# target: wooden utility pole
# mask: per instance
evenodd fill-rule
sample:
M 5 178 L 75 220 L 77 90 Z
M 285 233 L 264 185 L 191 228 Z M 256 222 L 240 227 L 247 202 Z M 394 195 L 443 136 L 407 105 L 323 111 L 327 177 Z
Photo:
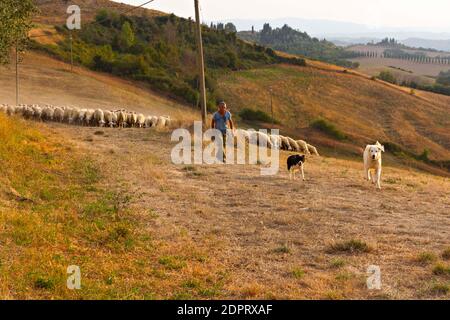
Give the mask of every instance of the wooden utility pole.
M 203 127 L 206 128 L 207 124 L 206 92 L 205 77 L 205 69 L 203 51 L 202 35 L 201 30 L 201 25 L 199 9 L 199 0 L 194 0 L 195 4 L 196 26 L 196 33 L 198 52 L 198 62 L 200 82 L 200 100 L 202 117 Z
M 16 82 L 16 106 L 19 105 L 19 76 L 18 72 L 19 58 L 18 50 L 18 46 L 16 43 L 15 54 L 15 58 Z
M 271 87 L 270 89 L 270 101 L 271 113 L 272 121 L 272 125 L 274 125 L 274 120 L 273 105 L 273 91 Z
M 72 32 L 70 32 L 70 44 L 71 60 L 71 72 L 73 72 L 73 41 Z

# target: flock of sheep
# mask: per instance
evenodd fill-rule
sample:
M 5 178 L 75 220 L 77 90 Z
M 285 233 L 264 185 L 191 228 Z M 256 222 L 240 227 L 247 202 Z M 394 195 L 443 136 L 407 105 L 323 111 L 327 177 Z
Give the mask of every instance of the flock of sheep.
M 303 140 L 295 140 L 289 137 L 284 136 L 280 135 L 274 135 L 266 134 L 262 132 L 251 130 L 247 130 L 239 129 L 235 132 L 239 136 L 247 138 L 251 141 L 255 141 L 259 145 L 263 145 L 269 148 L 274 149 L 279 149 L 289 151 L 300 152 L 309 155 L 314 155 L 319 156 L 317 148 L 309 144 Z
M 20 115 L 27 119 L 33 119 L 41 121 L 52 121 L 84 126 L 95 126 L 102 127 L 107 126 L 112 128 L 117 127 L 121 128 L 128 127 L 146 128 L 155 127 L 163 128 L 170 126 L 171 120 L 169 116 L 144 116 L 143 114 L 124 110 L 118 110 L 114 111 L 110 110 L 95 109 L 82 109 L 74 107 L 64 107 L 48 105 L 44 106 L 34 105 L 19 105 L 17 106 L 1 104 L 0 111 L 8 115 Z M 238 129 L 237 132 L 252 141 L 256 142 L 260 145 L 265 145 L 269 148 L 298 152 L 310 155 L 319 155 L 316 148 L 302 140 L 295 140 L 289 137 L 278 135 L 269 135 L 258 131 Z
M 171 120 L 169 116 L 145 116 L 141 113 L 137 113 L 124 110 L 118 110 L 114 111 L 110 110 L 95 109 L 85 109 L 73 107 L 64 107 L 48 105 L 44 106 L 34 105 L 20 105 L 16 106 L 1 104 L 0 111 L 8 115 L 20 115 L 27 119 L 33 119 L 41 121 L 51 121 L 84 126 L 95 126 L 102 127 L 107 126 L 112 128 L 117 127 L 121 128 L 128 127 L 148 128 L 153 127 L 158 127 L 162 128 L 170 125 Z

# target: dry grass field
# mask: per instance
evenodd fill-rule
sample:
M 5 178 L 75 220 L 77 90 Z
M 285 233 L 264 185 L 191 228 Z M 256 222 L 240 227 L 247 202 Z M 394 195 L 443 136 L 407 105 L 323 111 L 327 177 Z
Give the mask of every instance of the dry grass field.
M 284 162 L 289 153 L 282 152 L 279 175 L 260 177 L 260 165 L 222 166 L 172 165 L 170 131 L 76 127 L 51 123 L 44 124 L 0 115 L 0 257 L 0 299 L 235 299 L 412 299 L 448 299 L 450 295 L 450 219 L 449 178 L 407 168 L 387 154 L 380 192 L 363 179 L 360 146 L 377 138 L 396 142 L 419 152 L 426 146 L 434 159 L 449 159 L 448 97 L 419 92 L 414 96 L 386 84 L 322 65 L 313 65 L 307 68 L 279 66 L 236 73 L 223 79 L 222 85 L 233 112 L 245 106 L 267 110 L 267 86 L 274 86 L 276 117 L 284 122 L 283 132 L 319 143 L 319 151 L 327 150 L 328 157 L 309 157 L 306 167 L 306 181 L 289 181 Z M 68 64 L 31 52 L 21 66 L 21 102 L 96 107 L 118 106 L 151 114 L 168 114 L 186 124 L 200 116 L 188 107 L 166 99 L 135 83 L 77 68 L 70 74 Z M 319 116 L 328 119 L 352 137 L 352 142 L 338 142 L 307 129 L 309 121 Z M 14 103 L 14 69 L 1 67 L 0 72 L 0 103 Z M 80 265 L 82 289 L 73 291 L 66 289 L 66 268 L 70 265 Z M 381 267 L 382 289 L 373 291 L 366 288 L 367 268 L 370 264 Z M 332 150 L 346 150 L 359 157 L 354 160 L 337 159 Z
M 273 91 L 274 117 L 281 123 L 280 128 L 282 133 L 290 134 L 298 138 L 305 138 L 324 147 L 345 150 L 355 155 L 361 152 L 360 147 L 377 140 L 396 143 L 416 153 L 421 153 L 426 147 L 434 159 L 450 159 L 450 137 L 447 129 L 450 125 L 450 97 L 428 94 L 418 91 L 413 94 L 396 86 L 372 80 L 362 75 L 319 67 L 314 65 L 305 68 L 282 65 L 237 72 L 223 77 L 220 82 L 220 86 L 230 106 L 235 113 L 244 108 L 258 109 L 270 114 L 270 87 Z M 351 137 L 351 142 L 327 139 L 308 127 L 316 118 L 323 118 L 334 124 L 339 130 Z
M 288 153 L 283 153 L 279 175 L 271 177 L 260 177 L 259 166 L 174 166 L 170 160 L 170 132 L 88 128 L 51 124 L 27 124 L 20 120 L 19 132 L 24 125 L 42 133 L 32 157 L 52 157 L 52 165 L 47 169 L 32 166 L 38 175 L 28 180 L 21 176 L 27 172 L 11 170 L 10 182 L 27 201 L 4 192 L 1 209 L 2 229 L 0 240 L 5 250 L 1 250 L 1 298 L 59 298 L 190 299 L 238 298 L 337 299 L 358 299 L 449 298 L 449 262 L 448 258 L 450 224 L 448 191 L 450 186 L 448 179 L 408 170 L 385 167 L 381 192 L 363 180 L 362 163 L 332 158 L 310 157 L 306 169 L 307 182 L 290 182 L 283 163 Z M 82 274 L 82 290 L 72 291 L 65 289 L 65 267 L 74 264 L 80 266 Z M 382 273 L 382 290 L 369 291 L 365 284 L 368 265 L 379 265 Z M 2 142 L 13 124 L 1 118 Z M 27 146 L 34 133 L 18 143 Z M 16 181 L 30 181 L 23 187 Z M 42 149 L 41 142 L 53 150 Z M 80 171 L 73 171 L 72 162 Z M 0 153 L 9 157 L 12 152 Z
M 377 76 L 381 71 L 388 70 L 393 74 L 400 83 L 404 81 L 420 83 L 423 84 L 432 84 L 441 71 L 447 71 L 450 69 L 450 65 L 446 64 L 417 63 L 400 59 L 393 59 L 360 57 L 356 59 L 351 59 L 351 61 L 360 63 L 359 71 L 371 76 Z M 379 46 L 356 45 L 348 48 L 349 51 L 364 52 L 377 52 L 380 56 L 386 48 Z M 450 56 L 450 53 L 446 52 L 421 51 L 419 50 L 408 50 L 404 49 L 404 51 L 414 55 L 417 52 L 421 52 L 430 57 L 435 57 L 439 56 L 443 57 Z

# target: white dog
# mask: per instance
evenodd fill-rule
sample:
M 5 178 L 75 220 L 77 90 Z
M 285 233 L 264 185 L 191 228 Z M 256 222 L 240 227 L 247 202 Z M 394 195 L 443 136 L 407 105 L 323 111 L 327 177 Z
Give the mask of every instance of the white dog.
M 381 179 L 382 163 L 381 154 L 385 151 L 383 146 L 377 141 L 375 145 L 367 145 L 363 155 L 364 161 L 364 173 L 367 180 L 375 184 L 378 189 L 382 189 L 380 183 Z

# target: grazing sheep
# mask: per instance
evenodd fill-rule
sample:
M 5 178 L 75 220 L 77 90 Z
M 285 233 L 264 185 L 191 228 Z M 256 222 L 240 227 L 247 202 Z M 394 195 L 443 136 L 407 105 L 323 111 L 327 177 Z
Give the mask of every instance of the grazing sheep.
M 94 111 L 93 120 L 93 124 L 97 126 L 102 127 L 105 125 L 105 121 L 104 114 L 103 110 L 99 109 L 98 109 Z
M 289 144 L 291 147 L 292 151 L 300 152 L 301 150 L 301 149 L 297 142 L 293 139 L 289 137 L 285 137 L 288 139 L 289 143 Z
M 119 110 L 117 116 L 117 123 L 119 128 L 125 128 L 127 124 L 128 120 L 128 116 L 127 113 L 123 110 Z
M 32 119 L 34 116 L 34 110 L 32 106 L 28 106 L 24 108 L 23 115 L 25 119 Z
M 7 115 L 11 116 L 11 115 L 15 114 L 15 106 L 13 106 L 9 105 L 8 107 L 7 105 Z
M 80 109 L 78 112 L 78 114 L 76 118 L 76 122 L 80 125 L 84 125 L 85 121 L 85 117 L 87 110 L 88 109 Z
M 309 144 L 307 144 L 308 150 L 310 153 L 311 154 L 318 156 L 320 156 L 317 150 L 317 148 Z
M 153 122 L 152 121 L 153 117 L 152 116 L 148 116 L 145 120 L 144 126 L 145 128 L 149 128 L 153 126 Z
M 258 146 L 262 147 L 263 146 L 269 148 L 273 148 L 273 145 L 271 141 L 269 136 L 266 134 L 258 131 L 250 130 L 248 131 L 247 131 L 249 139 L 249 142 L 255 142 Z
M 257 131 L 258 137 L 258 144 L 259 146 L 263 146 L 271 149 L 273 148 L 273 144 L 271 141 L 270 136 L 262 132 Z
M 105 110 L 104 113 L 104 117 L 105 125 L 109 126 L 109 127 L 113 128 L 115 124 L 114 119 L 114 114 L 116 114 L 112 111 Z
M 73 108 L 69 107 L 65 108 L 64 109 L 63 121 L 70 124 L 72 121 L 73 120 L 72 117 Z
M 127 125 L 130 127 L 135 127 L 137 122 L 137 114 L 134 112 L 129 112 L 127 116 Z
M 166 118 L 161 116 L 159 116 L 157 121 L 156 126 L 161 128 L 166 126 Z
M 156 127 L 157 126 L 158 118 L 157 116 L 153 116 L 151 121 L 151 125 L 152 127 Z
M 138 114 L 137 117 L 137 122 L 136 120 L 137 125 L 139 128 L 143 128 L 145 125 L 146 118 L 145 117 L 143 114 Z
M 46 106 L 42 111 L 42 120 L 47 121 L 52 121 L 53 119 L 54 113 L 54 109 L 50 106 Z
M 84 121 L 87 127 L 93 124 L 95 110 L 91 109 L 88 109 L 85 114 Z
M 291 145 L 290 147 L 289 140 L 284 136 L 280 135 L 279 138 L 280 136 L 281 144 L 281 149 L 284 150 L 291 150 Z
M 54 114 L 53 117 L 54 121 L 59 122 L 63 122 L 64 118 L 64 110 L 62 108 L 58 107 L 57 106 L 54 110 Z
M 274 148 L 279 149 L 280 149 L 282 144 L 281 139 L 282 138 L 278 135 L 270 135 L 269 138 L 270 136 L 270 141 L 271 141 Z
M 308 150 L 308 145 L 305 141 L 301 140 L 298 140 L 296 141 L 299 146 L 301 150 L 300 151 L 304 152 L 304 153 L 309 155 L 310 153 L 309 148 Z
M 33 108 L 33 117 L 37 120 L 42 120 L 43 109 L 40 107 L 36 105 L 33 105 L 32 110 Z
M 170 117 L 171 116 L 165 116 L 166 120 L 166 125 L 165 123 L 166 127 L 169 127 L 171 125 L 172 121 Z
M 0 104 L 0 113 L 4 113 L 8 115 L 20 115 L 27 119 L 35 119 L 37 120 L 62 122 L 70 124 L 76 124 L 84 126 L 98 126 L 102 127 L 106 125 L 112 127 L 118 127 L 123 128 L 127 126 L 143 128 L 156 127 L 168 127 L 172 119 L 168 116 L 159 116 L 161 117 L 151 116 L 146 117 L 143 113 L 129 112 L 125 110 L 111 111 L 104 111 L 101 109 L 89 109 L 85 108 L 81 109 L 67 106 L 55 106 L 47 104 L 43 107 L 36 105 L 27 105 L 23 104 L 16 106 L 12 106 L 5 104 Z M 269 144 L 271 142 L 269 137 Z

